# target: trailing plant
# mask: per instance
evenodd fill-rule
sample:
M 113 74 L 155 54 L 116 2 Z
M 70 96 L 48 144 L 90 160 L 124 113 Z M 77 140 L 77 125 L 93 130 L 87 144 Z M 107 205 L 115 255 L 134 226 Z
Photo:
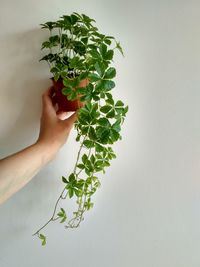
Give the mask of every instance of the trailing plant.
M 75 124 L 75 128 L 77 131 L 76 141 L 81 143 L 73 171 L 69 175 L 61 177 L 64 187 L 56 202 L 52 216 L 41 228 L 34 233 L 41 239 L 42 245 L 46 245 L 46 236 L 40 232 L 52 221 L 58 221 L 65 224 L 65 228 L 77 228 L 83 220 L 84 213 L 93 207 L 92 197 L 101 184 L 98 173 L 105 172 L 106 168 L 110 166 L 110 162 L 116 157 L 112 147 L 115 142 L 121 139 L 120 131 L 128 109 L 121 100 L 114 101 L 112 91 L 115 86 L 113 79 L 116 75 L 116 69 L 112 66 L 114 53 L 118 49 L 123 56 L 123 51 L 119 42 L 116 41 L 114 37 L 105 35 L 99 32 L 98 28 L 94 26 L 95 20 L 83 14 L 74 13 L 69 16 L 67 15 L 62 16 L 58 21 L 41 24 L 42 28 L 49 31 L 50 37 L 42 43 L 42 48 L 49 52 L 41 59 L 47 62 L 55 82 L 62 78 L 63 84 L 62 92 L 68 100 L 72 101 L 78 98 L 85 104 L 78 111 L 78 118 Z M 76 198 L 77 210 L 73 211 L 73 216 L 69 218 L 68 214 L 63 207 L 59 208 L 57 205 L 67 198 Z M 88 85 L 84 87 L 79 87 L 80 81 L 84 79 L 88 79 Z

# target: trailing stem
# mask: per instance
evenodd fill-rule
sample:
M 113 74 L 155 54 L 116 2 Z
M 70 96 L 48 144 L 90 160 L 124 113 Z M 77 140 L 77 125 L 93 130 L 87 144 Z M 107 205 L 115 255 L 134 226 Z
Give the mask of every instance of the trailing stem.
M 33 234 L 33 236 L 35 235 L 39 235 L 39 232 L 47 226 L 51 221 L 55 221 L 56 220 L 60 218 L 58 217 L 54 218 L 57 208 L 58 204 L 61 199 L 66 199 L 68 192 L 66 194 L 64 198 L 63 195 L 64 191 L 65 193 L 66 187 L 67 186 L 65 186 L 56 202 L 53 213 L 50 219 L 38 230 Z M 74 175 L 78 177 L 76 174 L 76 170 L 77 166 L 81 153 L 81 151 L 83 147 L 83 143 L 86 137 L 87 137 L 87 133 L 84 137 L 80 147 L 78 153 L 74 169 L 73 174 L 74 172 Z

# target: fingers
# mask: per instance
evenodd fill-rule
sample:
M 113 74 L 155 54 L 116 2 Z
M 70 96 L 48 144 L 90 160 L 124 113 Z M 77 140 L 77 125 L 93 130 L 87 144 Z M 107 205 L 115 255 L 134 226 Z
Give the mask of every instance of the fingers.
M 64 120 L 66 118 L 67 114 L 67 112 L 63 111 L 59 111 L 59 109 L 56 113 L 58 118 L 61 120 Z
M 45 96 L 52 97 L 55 91 L 54 92 L 54 87 L 52 86 L 48 88 L 43 94 L 43 96 Z
M 43 110 L 44 111 L 55 113 L 55 111 L 52 101 L 51 97 L 54 93 L 54 89 L 55 88 L 51 87 L 49 88 L 44 92 L 42 96 Z
M 77 112 L 78 111 L 74 112 L 71 116 L 66 119 L 65 118 L 65 122 L 68 128 L 69 126 L 71 129 L 74 123 L 77 119 L 78 117 Z
M 42 96 L 43 108 L 43 112 L 44 114 L 48 114 L 52 116 L 54 116 L 60 119 L 61 121 L 62 119 L 64 124 L 65 123 L 67 128 L 68 127 L 71 128 L 76 120 L 77 120 L 78 112 L 75 112 L 70 116 L 66 119 L 65 119 L 68 112 L 64 112 L 58 109 L 56 112 L 56 106 L 55 106 L 57 103 L 55 94 L 55 90 L 53 86 L 52 86 L 45 91 Z

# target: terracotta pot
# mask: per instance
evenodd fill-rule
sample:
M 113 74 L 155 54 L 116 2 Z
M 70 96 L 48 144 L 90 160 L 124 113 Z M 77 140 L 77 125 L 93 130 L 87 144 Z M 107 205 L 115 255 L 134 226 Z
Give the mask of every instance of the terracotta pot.
M 79 97 L 75 100 L 71 101 L 67 99 L 67 96 L 62 94 L 62 90 L 64 87 L 63 81 L 61 78 L 57 81 L 55 81 L 52 77 L 51 79 L 53 83 L 53 92 L 52 97 L 53 103 L 57 103 L 58 107 L 58 112 L 63 111 L 75 111 L 79 108 L 85 105 L 84 104 L 84 103 L 80 101 L 80 97 Z M 89 83 L 88 79 L 83 79 L 85 80 L 81 80 L 79 86 L 77 87 L 86 87 Z

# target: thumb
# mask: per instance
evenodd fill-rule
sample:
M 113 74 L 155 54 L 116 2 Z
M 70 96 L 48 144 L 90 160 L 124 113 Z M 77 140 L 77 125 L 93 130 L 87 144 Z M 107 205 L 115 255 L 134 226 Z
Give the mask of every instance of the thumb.
M 64 120 L 64 122 L 68 128 L 69 126 L 70 130 L 72 128 L 74 123 L 77 119 L 78 118 L 77 113 L 78 112 L 74 112 L 71 116 Z
M 64 120 L 66 118 L 67 112 L 63 111 L 59 111 L 59 109 L 56 113 L 58 118 L 61 120 Z

